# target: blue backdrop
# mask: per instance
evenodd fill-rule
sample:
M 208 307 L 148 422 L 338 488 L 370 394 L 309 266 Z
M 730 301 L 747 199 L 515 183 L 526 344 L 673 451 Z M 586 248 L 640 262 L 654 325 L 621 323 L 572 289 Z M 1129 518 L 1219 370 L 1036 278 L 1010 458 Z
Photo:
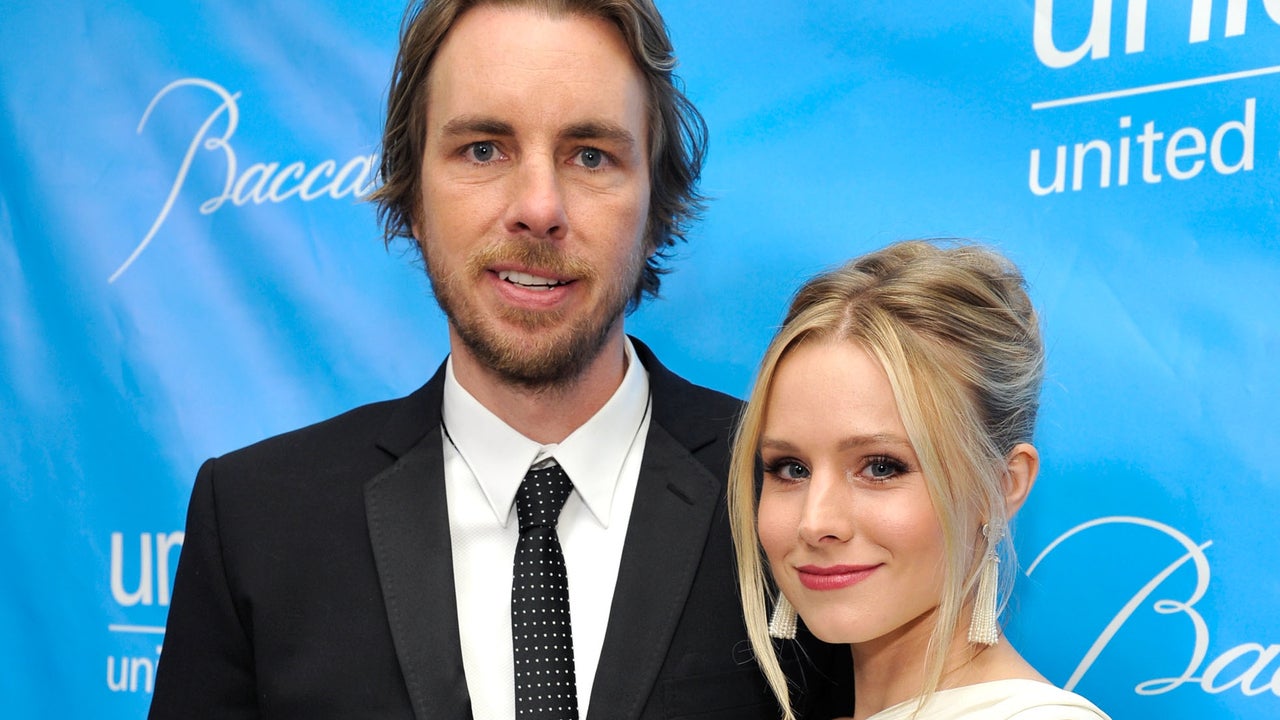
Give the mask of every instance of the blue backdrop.
M 1276 718 L 1280 713 L 1280 574 L 1276 570 L 1280 432 L 1280 253 L 1276 201 L 1280 177 L 1280 1 L 1074 0 L 787 2 L 662 1 L 682 61 L 681 72 L 713 135 L 703 187 L 715 200 L 664 284 L 665 298 L 647 305 L 627 322 L 671 367 L 702 383 L 741 395 L 793 288 L 811 273 L 900 237 L 965 236 L 999 246 L 1024 267 L 1044 318 L 1050 361 L 1039 438 L 1045 470 L 1015 530 L 1023 575 L 1009 618 L 1011 639 L 1053 681 L 1087 694 L 1116 719 Z M 13 717 L 142 718 L 146 712 L 192 480 L 202 459 L 366 402 L 406 394 L 425 380 L 447 352 L 444 323 L 412 252 L 383 249 L 368 194 L 402 5 L 398 2 L 2 1 L 0 17 L 0 466 L 4 487 L 0 539 L 6 563 L 0 602 L 0 694 Z

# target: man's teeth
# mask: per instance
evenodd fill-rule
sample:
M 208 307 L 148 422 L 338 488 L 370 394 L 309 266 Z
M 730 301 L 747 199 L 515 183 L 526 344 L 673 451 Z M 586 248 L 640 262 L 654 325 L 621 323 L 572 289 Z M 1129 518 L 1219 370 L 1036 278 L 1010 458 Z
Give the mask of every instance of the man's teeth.
M 516 271 L 502 271 L 498 273 L 499 279 L 526 287 L 538 287 L 549 288 L 564 284 L 564 282 L 537 276 L 527 273 Z

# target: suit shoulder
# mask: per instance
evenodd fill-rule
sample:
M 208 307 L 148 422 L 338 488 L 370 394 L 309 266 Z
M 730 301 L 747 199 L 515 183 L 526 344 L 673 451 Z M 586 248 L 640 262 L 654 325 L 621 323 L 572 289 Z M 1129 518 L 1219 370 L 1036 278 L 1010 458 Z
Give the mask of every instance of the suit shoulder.
M 323 473 L 356 466 L 368 467 L 389 464 L 405 445 L 410 445 L 430 431 L 433 416 L 438 426 L 438 403 L 433 411 L 422 389 L 406 397 L 363 405 L 313 424 L 270 437 L 216 458 L 217 465 L 237 474 L 262 475 L 286 475 L 296 472 Z
M 722 419 L 726 417 L 735 418 L 745 404 L 739 399 L 720 391 L 693 383 L 678 376 L 673 376 L 675 381 L 667 390 L 675 390 L 673 394 L 682 398 L 682 405 L 688 410 L 695 409 L 699 410 L 706 416 L 710 418 Z

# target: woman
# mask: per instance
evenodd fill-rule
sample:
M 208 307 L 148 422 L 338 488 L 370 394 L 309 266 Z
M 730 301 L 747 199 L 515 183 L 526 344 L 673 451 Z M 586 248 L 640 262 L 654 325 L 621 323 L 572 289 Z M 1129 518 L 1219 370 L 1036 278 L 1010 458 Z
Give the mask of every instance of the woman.
M 807 282 L 797 293 L 783 326 L 768 349 L 736 439 L 730 490 L 744 610 L 755 652 L 788 720 L 793 720 L 785 683 L 770 637 L 794 637 L 796 611 L 814 636 L 828 642 L 850 644 L 854 664 L 855 720 L 943 720 L 951 718 L 1038 718 L 1096 720 L 1107 716 L 1082 697 L 1053 687 L 999 635 L 997 617 L 1010 583 L 999 580 L 1001 566 L 1011 576 L 1008 524 L 1035 482 L 1039 460 L 1032 438 L 1043 368 L 1043 352 L 1037 320 L 1021 275 L 1008 261 L 984 248 L 913 241 L 895 244 Z M 765 563 L 780 590 L 771 624 L 766 624 Z M 757 503 L 756 467 L 764 469 Z

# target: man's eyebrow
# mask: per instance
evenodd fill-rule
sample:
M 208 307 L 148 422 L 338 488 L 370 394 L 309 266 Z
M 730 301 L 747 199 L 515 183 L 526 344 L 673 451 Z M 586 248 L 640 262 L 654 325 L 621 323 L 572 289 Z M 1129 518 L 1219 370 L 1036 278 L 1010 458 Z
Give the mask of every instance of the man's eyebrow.
M 461 116 L 448 121 L 442 128 L 443 135 L 450 136 L 485 135 L 509 137 L 514 135 L 514 129 L 509 123 L 493 118 L 482 116 Z
M 633 146 L 637 144 L 635 136 L 628 130 L 620 125 L 603 121 L 586 121 L 570 125 L 562 131 L 561 136 L 567 139 L 584 140 L 607 140 L 617 143 Z

